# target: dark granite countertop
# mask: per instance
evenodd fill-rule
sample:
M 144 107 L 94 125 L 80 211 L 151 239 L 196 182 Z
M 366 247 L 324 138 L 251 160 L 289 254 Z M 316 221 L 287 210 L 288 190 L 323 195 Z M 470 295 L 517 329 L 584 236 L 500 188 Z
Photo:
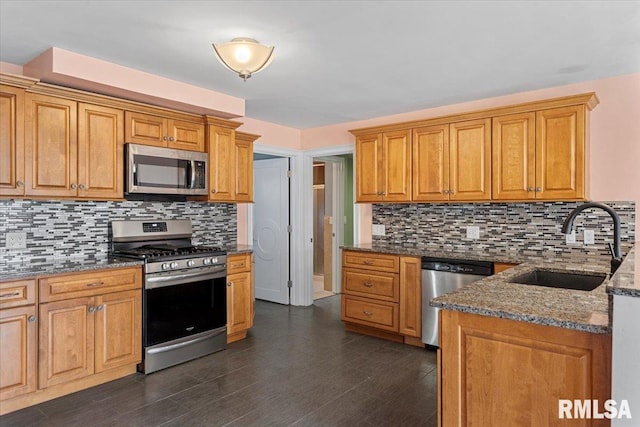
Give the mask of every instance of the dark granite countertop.
M 227 254 L 231 254 L 232 256 L 233 254 L 252 253 L 254 248 L 250 245 L 240 244 L 235 244 L 231 245 L 227 245 L 222 247 L 227 251 Z
M 607 287 L 608 294 L 635 297 L 640 297 L 640 251 L 636 250 L 635 245 L 627 255 L 623 262 L 609 282 Z
M 582 291 L 509 283 L 511 278 L 535 269 L 563 272 L 592 273 L 608 273 L 610 268 L 609 257 L 557 256 L 551 259 L 546 259 L 533 255 L 507 253 L 499 255 L 468 251 L 463 252 L 432 249 L 411 248 L 373 244 L 343 247 L 342 249 L 415 256 L 429 256 L 456 259 L 479 260 L 519 264 L 512 268 L 469 285 L 449 294 L 433 299 L 431 305 L 442 308 L 551 326 L 573 329 L 595 333 L 611 333 L 609 293 L 624 295 L 640 296 L 640 274 L 634 266 L 640 264 L 640 259 L 633 247 L 614 276 L 592 291 Z
M 137 266 L 142 266 L 143 262 L 139 260 L 104 256 L 102 257 L 97 257 L 79 258 L 81 257 L 53 259 L 47 262 L 22 262 L 18 263 L 8 262 L 4 262 L 0 264 L 0 281 L 14 280 L 18 279 L 70 273 L 75 272 L 115 268 Z

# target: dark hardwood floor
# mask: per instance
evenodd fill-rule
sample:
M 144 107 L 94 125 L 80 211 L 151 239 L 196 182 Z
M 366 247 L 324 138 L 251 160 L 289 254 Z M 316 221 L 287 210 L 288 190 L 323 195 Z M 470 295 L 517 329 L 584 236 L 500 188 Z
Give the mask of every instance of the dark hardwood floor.
M 340 318 L 340 295 L 318 300 L 313 307 L 290 307 L 257 301 L 255 324 L 247 339 L 230 345 L 227 350 L 146 376 L 137 374 L 0 417 L 0 426 L 253 426 L 389 426 L 436 426 L 436 361 L 434 352 L 344 331 Z

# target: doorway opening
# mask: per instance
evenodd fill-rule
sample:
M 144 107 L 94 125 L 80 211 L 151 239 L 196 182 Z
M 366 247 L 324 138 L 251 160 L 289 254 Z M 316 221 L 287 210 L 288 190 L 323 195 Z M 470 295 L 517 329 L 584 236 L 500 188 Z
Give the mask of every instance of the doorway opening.
M 353 171 L 353 154 L 343 154 L 345 155 L 313 157 L 313 210 L 313 301 L 340 293 L 341 289 L 341 271 L 340 246 L 353 244 L 354 231 Z

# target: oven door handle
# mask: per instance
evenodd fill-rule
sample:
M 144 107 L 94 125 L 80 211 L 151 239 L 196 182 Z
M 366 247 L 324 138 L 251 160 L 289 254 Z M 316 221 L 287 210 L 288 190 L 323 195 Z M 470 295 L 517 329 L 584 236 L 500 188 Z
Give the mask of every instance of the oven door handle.
M 190 273 L 174 274 L 166 276 L 153 276 L 145 278 L 145 289 L 151 289 L 187 283 L 204 280 L 208 280 L 226 277 L 226 264 L 212 269 L 211 269 L 206 272 L 199 271 Z
M 210 334 L 203 336 L 187 341 L 160 347 L 147 350 L 147 354 L 154 354 L 161 353 L 178 349 L 184 347 L 192 345 L 197 343 L 203 341 L 213 338 L 215 336 L 220 335 L 226 332 L 226 328 L 222 328 L 219 330 L 217 330 Z

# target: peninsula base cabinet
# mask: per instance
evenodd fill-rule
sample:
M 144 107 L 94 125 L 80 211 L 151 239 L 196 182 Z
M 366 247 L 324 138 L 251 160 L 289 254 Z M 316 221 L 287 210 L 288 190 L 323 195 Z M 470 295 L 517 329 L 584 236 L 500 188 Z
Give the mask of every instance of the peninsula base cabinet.
M 253 324 L 254 312 L 254 296 L 252 258 L 251 254 L 236 254 L 227 256 L 227 342 L 231 343 L 246 338 L 247 333 Z
M 142 341 L 141 336 L 142 280 L 140 267 L 103 270 L 44 277 L 37 280 L 0 283 L 1 295 L 28 295 L 24 300 L 34 302 L 23 306 L 4 308 L 4 301 L 0 302 L 0 335 L 2 342 L 0 349 L 0 415 L 125 376 L 136 372 L 136 366 L 141 360 Z
M 421 336 L 421 289 L 420 258 L 352 251 L 343 251 L 342 288 L 343 292 L 342 299 L 341 319 L 345 322 L 345 329 L 386 339 L 422 347 Z
M 609 419 L 559 419 L 559 400 L 597 399 L 603 412 L 603 403 L 611 397 L 611 336 L 580 331 L 446 310 L 441 310 L 440 349 L 438 353 L 439 425 L 444 426 L 609 426 Z

